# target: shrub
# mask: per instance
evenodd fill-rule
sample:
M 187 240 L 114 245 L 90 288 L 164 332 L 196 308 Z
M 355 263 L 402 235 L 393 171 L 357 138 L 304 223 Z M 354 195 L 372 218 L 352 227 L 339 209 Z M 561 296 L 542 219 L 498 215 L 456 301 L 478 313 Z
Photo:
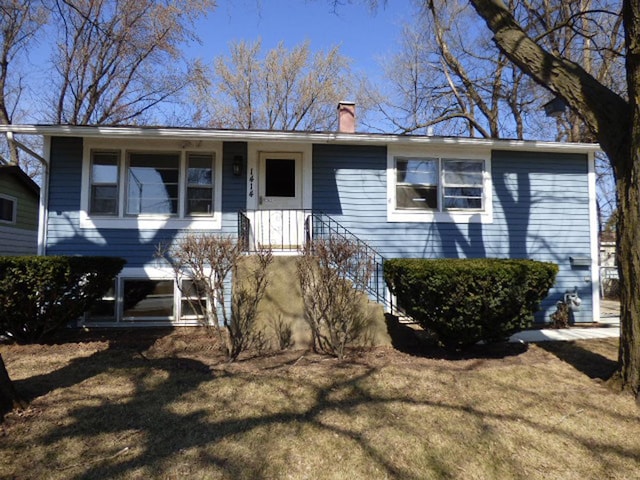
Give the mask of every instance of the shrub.
M 398 303 L 411 316 L 425 328 L 435 333 L 441 344 L 448 348 L 462 349 L 481 341 L 489 342 L 503 341 L 516 332 L 531 326 L 533 315 L 553 284 L 558 270 L 556 264 L 529 260 L 490 259 L 393 259 L 384 263 L 385 279 L 390 289 L 397 297 Z
M 115 277 L 126 263 L 124 259 L 111 257 L 49 256 L 44 257 L 32 256 L 22 257 L 0 257 L 0 333 L 22 343 L 27 343 L 40 341 L 82 315 L 97 300 L 101 298 L 112 285 Z
M 346 348 L 362 341 L 369 321 L 363 314 L 359 295 L 364 293 L 373 271 L 373 264 L 362 245 L 339 237 L 332 237 L 327 239 L 314 239 L 305 246 L 298 260 L 297 270 L 303 296 L 305 319 L 311 329 L 314 351 L 327 353 L 343 359 Z
M 231 277 L 237 280 L 239 269 L 246 258 L 237 239 L 230 236 L 222 236 L 190 234 L 179 240 L 172 246 L 159 245 L 157 255 L 171 263 L 180 289 L 184 288 L 181 279 L 192 279 L 198 298 L 202 298 L 206 301 L 189 301 L 190 308 L 198 315 L 204 326 L 215 328 L 228 360 L 233 362 L 244 351 L 253 346 L 259 349 L 265 342 L 262 332 L 258 332 L 255 327 L 257 319 L 259 303 L 265 295 L 269 280 L 268 269 L 273 260 L 273 255 L 270 249 L 260 249 L 252 255 L 254 262 L 248 262 L 243 267 L 244 281 L 233 283 Z

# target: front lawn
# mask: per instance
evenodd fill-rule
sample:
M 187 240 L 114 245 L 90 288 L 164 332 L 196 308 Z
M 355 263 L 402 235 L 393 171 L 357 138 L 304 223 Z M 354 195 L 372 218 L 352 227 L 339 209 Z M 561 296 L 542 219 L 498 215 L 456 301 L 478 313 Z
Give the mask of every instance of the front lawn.
M 610 373 L 617 350 L 616 339 L 534 345 L 486 352 L 477 357 L 453 359 L 433 350 L 419 357 L 388 348 L 376 348 L 344 362 L 302 351 L 290 351 L 226 364 L 202 329 L 184 329 L 171 332 L 116 332 L 73 337 L 59 344 L 24 346 L 0 345 L 0 351 L 18 390 L 31 399 L 29 409 L 8 414 L 0 428 L 0 478 L 38 479 L 133 478 L 278 479 L 431 479 L 571 479 L 640 478 L 640 409 L 629 396 L 616 394 L 605 387 L 600 379 Z

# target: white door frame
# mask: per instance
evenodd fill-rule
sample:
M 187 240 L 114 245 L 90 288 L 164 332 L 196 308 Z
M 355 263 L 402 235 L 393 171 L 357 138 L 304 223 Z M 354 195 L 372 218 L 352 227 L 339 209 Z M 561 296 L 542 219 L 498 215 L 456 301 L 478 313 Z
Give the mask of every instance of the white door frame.
M 261 181 L 261 167 L 260 162 L 261 154 L 265 154 L 283 153 L 287 154 L 296 153 L 301 155 L 301 198 L 302 202 L 299 208 L 304 209 L 312 209 L 312 144 L 280 143 L 248 143 L 248 150 L 247 173 L 247 195 L 246 210 L 251 211 L 260 209 L 259 201 Z

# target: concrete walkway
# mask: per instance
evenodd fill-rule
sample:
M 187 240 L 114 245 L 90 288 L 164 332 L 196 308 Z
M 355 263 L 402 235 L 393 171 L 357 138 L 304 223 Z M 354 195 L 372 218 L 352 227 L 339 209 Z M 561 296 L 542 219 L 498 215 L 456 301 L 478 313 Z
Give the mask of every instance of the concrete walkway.
M 510 342 L 519 343 L 525 343 L 551 341 L 570 341 L 592 339 L 612 338 L 620 336 L 619 319 L 619 306 L 617 302 L 603 300 L 601 307 L 600 322 L 583 327 L 571 327 L 567 329 L 548 329 L 528 330 L 517 333 L 510 337 Z

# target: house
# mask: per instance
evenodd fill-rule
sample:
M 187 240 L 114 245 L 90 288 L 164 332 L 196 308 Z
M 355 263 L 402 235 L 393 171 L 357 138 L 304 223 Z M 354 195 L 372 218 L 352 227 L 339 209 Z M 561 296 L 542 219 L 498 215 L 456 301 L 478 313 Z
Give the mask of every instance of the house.
M 560 270 L 557 279 L 535 320 L 545 323 L 566 294 L 577 294 L 583 302 L 574 314 L 575 322 L 597 321 L 599 309 L 598 249 L 594 157 L 598 145 L 527 141 L 358 133 L 343 121 L 340 131 L 327 133 L 204 129 L 44 125 L 0 126 L 1 132 L 45 138 L 44 215 L 41 219 L 39 254 L 117 255 L 128 261 L 111 293 L 88 320 L 89 324 L 118 325 L 194 324 L 194 319 L 181 312 L 181 294 L 170 266 L 153 256 L 158 244 L 174 241 L 189 232 L 238 235 L 249 251 L 255 244 L 269 245 L 283 254 L 294 254 L 307 238 L 338 230 L 369 245 L 382 259 L 397 257 L 476 257 L 527 258 L 558 263 Z M 374 293 L 381 302 L 390 300 L 379 280 Z M 353 105 L 341 105 L 341 112 L 353 115 Z
M 18 165 L 0 165 L 0 255 L 36 255 L 37 246 L 39 197 L 39 187 Z
M 605 231 L 600 234 L 600 244 L 599 251 L 600 267 L 601 297 L 604 298 L 608 297 L 615 298 L 619 295 L 619 278 L 616 260 L 616 239 L 615 232 L 609 232 Z

